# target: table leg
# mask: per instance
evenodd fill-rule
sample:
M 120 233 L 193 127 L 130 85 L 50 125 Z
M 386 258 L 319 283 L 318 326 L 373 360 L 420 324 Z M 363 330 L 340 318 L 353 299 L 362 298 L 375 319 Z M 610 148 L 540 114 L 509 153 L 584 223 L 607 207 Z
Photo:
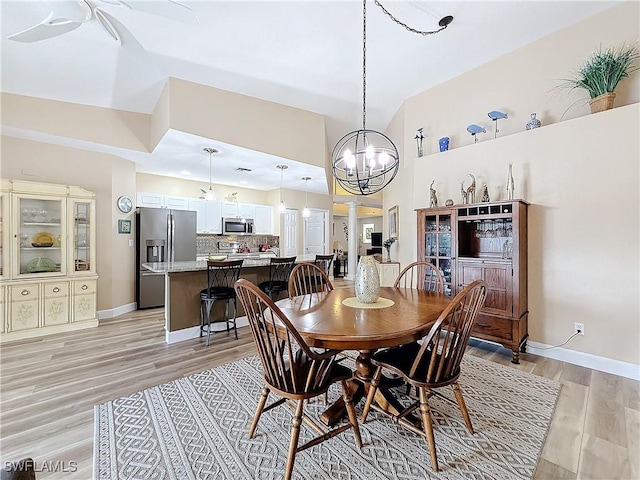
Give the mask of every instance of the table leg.
M 361 351 L 355 362 L 356 366 L 356 370 L 353 378 L 348 383 L 349 388 L 354 406 L 367 394 L 371 379 L 376 368 L 371 362 L 371 356 L 374 351 Z M 390 389 L 403 383 L 402 379 L 393 379 L 383 376 L 380 384 L 374 398 L 377 405 L 395 415 L 399 414 L 404 409 L 394 396 Z M 324 411 L 320 418 L 323 423 L 328 426 L 332 426 L 345 416 L 346 412 L 342 396 L 337 400 Z M 420 423 L 419 419 L 406 418 L 413 423 Z

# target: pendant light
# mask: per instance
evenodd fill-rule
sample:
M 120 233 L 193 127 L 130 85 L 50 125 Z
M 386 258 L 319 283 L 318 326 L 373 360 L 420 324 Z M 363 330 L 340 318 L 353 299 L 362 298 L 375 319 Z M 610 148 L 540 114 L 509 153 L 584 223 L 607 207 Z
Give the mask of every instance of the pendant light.
M 278 206 L 278 211 L 283 214 L 286 210 L 286 206 L 283 200 L 282 194 L 283 186 L 283 174 L 284 170 L 288 169 L 288 166 L 283 164 L 279 164 L 281 165 L 276 165 L 276 168 L 280 169 L 281 175 L 280 196 L 280 202 Z
M 302 177 L 301 179 L 305 181 L 305 206 L 302 212 L 302 218 L 306 218 L 310 217 L 310 211 L 307 205 L 308 205 L 308 180 L 312 179 L 310 178 L 312 177 Z
M 350 132 L 337 142 L 332 153 L 332 173 L 337 182 L 348 192 L 355 195 L 370 195 L 378 192 L 388 185 L 396 175 L 399 167 L 399 154 L 397 148 L 387 136 L 380 132 L 366 128 L 366 6 L 367 0 L 363 0 L 363 66 L 362 129 Z M 375 0 L 375 4 L 396 23 L 414 33 L 425 35 L 437 33 L 448 27 L 454 17 L 449 16 L 445 17 L 439 21 L 440 29 L 432 31 L 418 31 L 401 22 L 392 15 L 380 4 L 379 0 Z
M 202 149 L 209 154 L 209 190 L 200 189 L 204 195 L 204 201 L 215 201 L 216 197 L 212 187 L 212 156 L 214 153 L 218 153 L 218 149 L 207 147 Z

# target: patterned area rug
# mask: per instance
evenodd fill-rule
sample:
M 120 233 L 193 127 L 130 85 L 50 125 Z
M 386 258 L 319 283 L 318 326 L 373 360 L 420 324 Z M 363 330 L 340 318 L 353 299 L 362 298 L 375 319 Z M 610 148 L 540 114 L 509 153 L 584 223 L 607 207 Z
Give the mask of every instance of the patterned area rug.
M 250 357 L 127 396 L 95 407 L 94 479 L 212 479 L 282 479 L 287 455 L 292 412 L 285 404 L 263 414 L 253 439 L 248 439 L 247 434 L 262 386 L 261 366 L 257 357 Z M 432 471 L 425 439 L 373 411 L 361 429 L 364 446 L 358 451 L 351 430 L 297 454 L 293 478 L 316 479 L 530 479 L 533 475 L 548 429 L 560 389 L 559 383 L 468 355 L 464 360 L 460 382 L 476 433 L 469 436 L 457 406 L 436 397 L 430 400 L 440 469 L 437 474 Z M 308 414 L 319 414 L 325 407 L 320 401 L 304 406 Z M 300 444 L 315 435 L 303 422 Z M 330 401 L 340 395 L 336 387 L 328 393 Z M 442 388 L 441 392 L 454 398 L 450 388 Z M 362 400 L 356 408 L 359 418 L 363 404 Z M 400 396 L 404 388 L 395 390 Z M 271 394 L 269 400 L 278 398 Z

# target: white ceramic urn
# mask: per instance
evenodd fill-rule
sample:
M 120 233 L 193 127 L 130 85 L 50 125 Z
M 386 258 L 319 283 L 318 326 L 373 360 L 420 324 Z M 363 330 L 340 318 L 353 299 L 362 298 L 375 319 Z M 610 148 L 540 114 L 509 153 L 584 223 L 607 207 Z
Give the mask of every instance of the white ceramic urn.
M 379 299 L 380 283 L 377 262 L 373 256 L 362 256 L 359 261 L 356 274 L 355 283 L 355 290 L 356 296 L 361 303 L 374 303 Z

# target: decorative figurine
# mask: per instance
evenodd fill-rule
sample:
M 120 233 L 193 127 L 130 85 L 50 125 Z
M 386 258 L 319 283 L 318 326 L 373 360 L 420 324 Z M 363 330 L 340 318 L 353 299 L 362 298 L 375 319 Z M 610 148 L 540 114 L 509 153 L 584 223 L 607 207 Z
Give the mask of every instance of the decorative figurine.
M 450 137 L 443 137 L 439 139 L 439 148 L 440 152 L 443 152 L 448 150 L 449 148 Z
M 453 199 L 448 199 L 445 201 L 445 205 L 448 206 L 453 206 L 454 204 L 454 203 Z
M 475 203 L 476 180 L 472 174 L 468 174 L 472 178 L 472 182 L 466 190 L 466 200 L 464 194 L 463 197 L 464 203 L 471 203 L 471 204 Z M 463 186 L 464 182 L 462 182 Z
M 531 113 L 530 120 L 526 125 L 526 130 L 529 130 L 541 127 L 541 122 L 536 117 L 536 113 Z
M 423 129 L 422 127 L 417 130 L 417 132 L 418 132 L 414 138 L 416 140 L 417 144 L 418 153 L 418 157 L 422 157 L 423 155 L 423 140 L 424 138 L 423 133 Z
M 434 182 L 435 184 L 435 180 L 431 182 L 430 187 L 430 208 L 434 208 L 438 206 L 438 202 L 436 192 L 434 188 L 433 187 Z
M 465 181 L 461 182 L 461 188 L 462 204 L 468 204 L 468 195 L 465 189 L 464 188 L 464 182 Z
M 486 129 L 476 124 L 472 124 L 467 127 L 467 131 L 474 137 L 474 143 L 477 143 L 477 136 L 475 136 L 479 133 L 486 133 Z
M 490 202 L 490 199 L 487 186 L 486 183 L 483 186 L 483 193 L 482 197 L 481 202 L 485 203 Z
M 500 119 L 506 119 L 508 118 L 507 114 L 499 111 L 494 110 L 490 112 L 488 112 L 488 116 L 495 122 L 495 131 L 494 138 L 497 138 L 498 129 L 498 125 L 497 120 Z
M 512 163 L 510 163 L 506 190 L 507 190 L 507 197 L 510 201 L 514 199 L 514 191 L 515 189 L 513 176 L 512 171 Z

